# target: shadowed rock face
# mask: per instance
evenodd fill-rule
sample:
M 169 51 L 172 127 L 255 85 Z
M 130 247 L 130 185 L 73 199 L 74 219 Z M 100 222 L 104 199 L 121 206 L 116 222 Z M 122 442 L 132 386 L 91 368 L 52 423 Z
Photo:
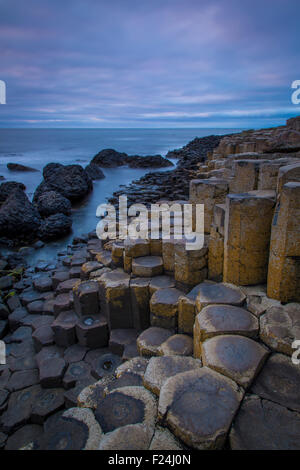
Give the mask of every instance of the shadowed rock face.
M 72 225 L 72 219 L 64 214 L 60 213 L 50 215 L 50 216 L 43 221 L 40 227 L 39 236 L 42 240 L 46 241 L 56 239 L 65 235 L 70 232 Z
M 1 184 L 0 187 L 0 203 L 3 203 L 8 197 L 13 192 L 17 189 L 20 189 L 24 191 L 26 188 L 24 184 L 17 182 L 12 181 L 10 182 L 6 182 Z
M 46 434 L 42 440 L 42 448 L 45 450 L 79 450 L 84 448 L 86 444 L 88 439 L 89 431 L 88 427 L 85 423 L 77 421 L 71 418 L 64 418 L 62 417 L 59 421 L 58 425 L 54 427 Z
M 36 237 L 40 226 L 41 220 L 39 214 L 32 204 L 31 204 L 23 190 L 17 187 L 7 198 L 0 208 L 0 236 L 9 238 L 13 240 L 19 239 L 20 240 L 34 240 Z
M 270 401 L 261 399 L 255 395 L 246 397 L 236 418 L 230 434 L 230 445 L 233 450 L 298 450 L 300 445 L 300 416 L 299 414 Z M 255 432 L 252 430 L 255 426 Z

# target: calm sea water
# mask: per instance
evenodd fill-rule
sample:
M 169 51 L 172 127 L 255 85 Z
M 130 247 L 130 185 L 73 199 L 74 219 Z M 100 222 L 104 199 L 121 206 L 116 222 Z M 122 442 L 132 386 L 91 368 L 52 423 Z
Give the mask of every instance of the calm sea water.
M 31 198 L 35 189 L 42 179 L 42 169 L 48 162 L 58 162 L 64 164 L 72 164 L 76 163 L 86 166 L 97 152 L 105 148 L 110 148 L 130 154 L 143 155 L 149 155 L 160 154 L 164 156 L 170 150 L 181 147 L 196 137 L 201 137 L 214 134 L 221 135 L 240 131 L 240 129 L 188 129 L 183 129 L 0 129 L 0 175 L 4 176 L 7 181 L 20 181 L 26 185 L 27 194 Z M 57 251 L 64 249 L 73 237 L 94 230 L 98 220 L 95 215 L 97 206 L 102 203 L 121 185 L 125 185 L 147 173 L 149 170 L 122 168 L 104 169 L 105 179 L 94 182 L 94 189 L 90 196 L 81 204 L 73 210 L 73 230 L 72 234 L 61 240 L 48 244 L 46 248 L 37 251 L 31 260 L 42 259 L 48 259 L 54 256 Z M 40 171 L 27 173 L 8 171 L 6 165 L 11 162 L 30 166 Z

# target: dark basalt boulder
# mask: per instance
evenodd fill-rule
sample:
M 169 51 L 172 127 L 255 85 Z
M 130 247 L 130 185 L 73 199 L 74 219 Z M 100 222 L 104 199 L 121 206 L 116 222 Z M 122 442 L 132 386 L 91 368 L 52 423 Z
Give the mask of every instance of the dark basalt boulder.
M 125 153 L 118 152 L 113 149 L 104 149 L 97 154 L 91 161 L 91 165 L 94 165 L 102 167 L 116 167 L 120 166 L 127 165 L 131 168 L 161 168 L 166 167 L 173 166 L 173 163 L 160 155 L 148 156 L 142 156 L 134 155 L 130 156 Z
M 90 163 L 90 164 L 86 166 L 85 170 L 91 179 L 92 180 L 97 180 L 105 178 L 105 176 L 103 172 L 98 165 L 94 164 L 95 163 Z
M 93 183 L 87 172 L 79 165 L 69 165 L 65 166 L 57 163 L 49 163 L 43 170 L 44 179 L 40 185 L 36 189 L 33 200 L 36 204 L 41 194 L 54 190 L 72 202 L 78 201 L 85 197 L 93 188 Z
M 24 191 L 26 188 L 24 184 L 17 182 L 12 181 L 8 182 L 5 182 L 0 185 L 0 204 L 4 202 L 16 189 L 20 189 L 20 190 Z
M 59 193 L 55 191 L 50 191 L 44 193 L 39 197 L 36 205 L 40 215 L 43 217 L 48 217 L 54 214 L 61 213 L 67 215 L 67 216 L 71 214 L 71 205 L 70 201 Z
M 27 172 L 38 172 L 39 170 L 20 164 L 14 163 L 8 163 L 7 166 L 8 170 L 12 171 Z
M 136 156 L 128 156 L 126 159 L 127 163 L 130 168 L 160 168 L 173 166 L 173 163 L 169 160 L 165 158 L 164 159 L 161 155 L 147 156 L 140 156 L 134 155 Z
M 2 205 L 0 209 L 0 237 L 6 237 L 13 240 L 26 240 L 30 241 L 35 239 L 40 226 L 41 220 L 37 210 L 30 202 L 23 190 L 18 187 L 8 197 Z
M 101 167 L 114 167 L 121 166 L 126 164 L 126 158 L 129 156 L 125 153 L 121 153 L 113 149 L 104 149 L 99 152 L 99 153 L 95 155 L 91 162 L 93 164 L 95 164 Z
M 56 213 L 58 214 L 51 215 L 47 218 L 43 220 L 40 226 L 39 234 L 39 238 L 44 241 L 48 241 L 56 239 L 62 237 L 66 235 L 70 232 L 72 225 L 72 221 L 71 217 L 69 217 L 62 213 Z

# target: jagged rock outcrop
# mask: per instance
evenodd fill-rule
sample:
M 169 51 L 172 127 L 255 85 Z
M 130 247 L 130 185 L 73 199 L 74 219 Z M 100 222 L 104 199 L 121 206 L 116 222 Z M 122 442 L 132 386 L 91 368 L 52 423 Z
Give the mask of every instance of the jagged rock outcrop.
M 93 186 L 92 181 L 87 172 L 79 165 L 69 165 L 65 166 L 57 163 L 51 163 L 46 165 L 43 171 L 44 180 L 42 182 L 35 191 L 33 200 L 36 203 L 41 195 L 46 192 L 55 191 L 59 193 L 73 203 L 82 199 L 92 190 Z
M 37 236 L 41 222 L 40 216 L 34 206 L 31 204 L 23 190 L 17 187 L 7 198 L 0 208 L 0 237 L 5 237 L 12 240 L 29 241 L 33 241 Z

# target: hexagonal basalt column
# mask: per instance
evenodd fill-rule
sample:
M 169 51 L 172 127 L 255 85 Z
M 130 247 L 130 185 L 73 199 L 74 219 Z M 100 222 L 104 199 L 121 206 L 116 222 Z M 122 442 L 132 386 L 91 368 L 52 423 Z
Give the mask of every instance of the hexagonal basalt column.
M 196 306 L 198 313 L 205 307 L 209 305 L 216 304 L 227 304 L 237 306 L 241 306 L 246 299 L 245 295 L 240 288 L 231 284 L 225 283 L 214 283 L 210 281 L 202 282 L 198 287 L 198 292 L 196 300 Z
M 174 243 L 175 265 L 175 279 L 177 287 L 185 291 L 188 291 L 197 284 L 204 281 L 207 277 L 207 259 L 208 249 L 206 244 L 202 249 L 192 250 L 186 250 L 186 240 L 176 240 Z
M 208 252 L 208 279 L 219 282 L 223 280 L 224 249 L 224 234 L 225 216 L 226 204 L 216 204 L 214 208 L 213 219 L 210 232 Z
M 163 261 L 161 257 L 157 256 L 147 256 L 143 257 L 139 257 L 132 260 L 132 273 L 137 276 L 144 277 L 150 277 L 157 276 L 163 273 Z
M 143 380 L 144 386 L 148 389 L 153 393 L 159 396 L 161 388 L 167 379 L 177 374 L 202 367 L 201 361 L 191 357 L 175 356 L 164 356 L 162 357 L 152 357 L 149 362 Z
M 86 315 L 96 315 L 100 312 L 99 299 L 99 287 L 97 281 L 84 281 L 82 282 L 78 281 L 77 285 L 73 288 L 74 302 L 74 308 L 78 316 L 82 317 Z
M 146 357 L 157 356 L 159 355 L 159 348 L 163 342 L 165 342 L 173 333 L 169 330 L 164 328 L 154 327 L 150 327 L 139 335 L 137 339 L 137 345 L 139 354 Z
M 107 346 L 108 342 L 108 326 L 106 318 L 102 315 L 88 315 L 80 318 L 76 325 L 76 334 L 80 345 L 93 349 Z
M 129 283 L 131 278 L 121 270 L 117 270 L 103 274 L 99 280 L 98 278 L 101 310 L 104 313 L 108 321 L 109 329 L 128 328 L 133 328 L 133 318 L 131 304 L 131 297 Z
M 236 383 L 224 376 L 206 367 L 181 373 L 169 378 L 162 387 L 159 400 L 158 418 L 179 438 L 190 447 L 201 450 L 222 448 L 232 421 L 243 397 L 243 393 Z
M 155 292 L 151 298 L 150 303 L 151 321 L 151 325 L 164 328 L 177 328 L 178 316 L 178 302 L 179 298 L 182 294 L 182 292 L 174 288 L 168 289 L 161 289 Z
M 251 193 L 239 194 L 231 194 L 227 196 L 226 205 L 224 250 L 224 266 L 223 281 L 230 282 L 239 285 L 252 285 L 266 282 L 269 251 L 269 246 L 271 230 L 271 225 L 275 201 L 273 192 L 255 191 Z
M 196 358 L 201 356 L 201 343 L 207 339 L 218 335 L 231 334 L 235 334 L 252 337 L 256 337 L 258 335 L 259 325 L 257 318 L 248 311 L 242 308 L 230 305 L 209 305 L 201 310 L 201 311 L 196 317 L 194 327 L 194 346 Z
M 262 367 L 269 353 L 268 349 L 255 341 L 248 338 L 237 335 L 220 335 L 209 339 L 202 343 L 201 350 L 201 357 L 204 365 L 209 367 L 227 376 L 243 387 L 248 388 Z
M 138 330 L 144 330 L 150 326 L 150 308 L 149 304 L 150 298 L 149 286 L 150 282 L 150 278 L 135 278 L 130 280 L 130 286 L 131 296 L 133 319 L 133 327 Z
M 201 180 L 192 180 L 190 183 L 190 203 L 197 204 L 204 204 L 204 229 L 205 233 L 210 233 L 210 227 L 212 222 L 214 205 L 219 204 L 225 203 L 226 196 L 228 192 L 228 181 L 221 179 L 205 179 Z
M 291 182 L 284 185 L 280 198 L 275 211 L 272 227 L 270 247 L 270 253 L 268 271 L 268 276 L 267 293 L 269 297 L 285 302 L 300 301 L 300 291 L 299 287 L 300 275 L 300 224 L 299 220 L 300 210 L 300 183 Z

